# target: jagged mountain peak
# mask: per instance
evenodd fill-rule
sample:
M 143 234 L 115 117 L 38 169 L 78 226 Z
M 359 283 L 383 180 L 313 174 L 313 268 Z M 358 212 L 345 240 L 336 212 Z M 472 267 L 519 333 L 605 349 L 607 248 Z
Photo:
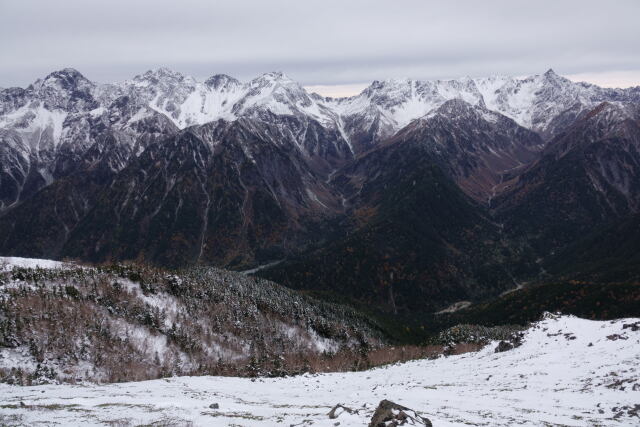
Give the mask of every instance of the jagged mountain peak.
M 224 74 L 215 74 L 208 78 L 204 83 L 207 86 L 213 89 L 224 89 L 232 87 L 239 87 L 243 84 L 240 81 L 228 75 Z
M 183 80 L 187 77 L 179 72 L 170 69 L 166 67 L 159 67 L 157 68 L 151 69 L 142 74 L 135 76 L 133 80 L 140 79 L 169 79 L 179 81 Z
M 297 82 L 292 79 L 282 72 L 278 71 L 265 73 L 251 80 L 247 85 L 248 89 L 248 96 L 252 96 L 257 94 L 266 95 L 284 92 L 293 93 L 297 96 L 310 99 L 309 95 L 303 87 Z
M 366 88 L 371 91 L 408 85 L 414 81 L 409 78 L 403 77 L 405 78 L 392 78 L 381 80 L 375 80 Z
M 292 79 L 282 71 L 271 71 L 262 74 L 255 79 L 253 80 L 260 80 L 281 81 L 292 81 Z
M 66 112 L 76 112 L 95 108 L 98 105 L 93 96 L 94 89 L 96 88 L 96 84 L 90 81 L 78 71 L 72 68 L 65 68 L 60 70 L 52 72 L 42 79 L 37 80 L 26 89 L 31 92 L 37 105 L 41 104 L 48 110 L 62 110 Z
M 255 116 L 267 111 L 277 115 L 303 115 L 328 124 L 333 121 L 332 114 L 324 104 L 323 100 L 311 96 L 300 84 L 281 72 L 269 72 L 255 78 L 245 85 L 246 91 L 233 107 L 233 114 L 237 117 L 247 114 Z
M 181 73 L 164 67 L 151 69 L 142 74 L 137 75 L 132 79 L 119 84 L 122 87 L 129 87 L 134 86 L 144 88 L 146 87 L 151 89 L 162 88 L 161 90 L 170 96 L 172 92 L 180 92 L 182 87 L 191 89 L 197 85 L 197 80 L 191 76 L 185 75 Z
M 439 106 L 415 121 L 429 121 L 433 119 L 443 119 L 451 123 L 464 123 L 466 127 L 477 125 L 481 122 L 487 122 L 493 124 L 506 120 L 511 122 L 512 120 L 501 114 L 487 109 L 482 99 L 478 102 L 473 104 L 461 98 L 454 98 L 444 102 Z
M 362 91 L 361 96 L 366 97 L 376 104 L 388 104 L 390 101 L 400 103 L 412 95 L 412 91 L 415 87 L 417 82 L 407 78 L 397 79 L 375 80 L 366 88 Z
M 543 82 L 543 84 L 550 84 L 558 86 L 571 86 L 576 87 L 575 83 L 565 77 L 558 74 L 552 69 L 550 67 L 540 78 Z
M 73 68 L 65 68 L 50 73 L 42 79 L 37 80 L 28 87 L 38 93 L 44 90 L 68 91 L 86 90 L 84 91 L 92 90 L 96 85 L 77 70 Z
M 453 98 L 461 98 L 472 104 L 484 104 L 482 96 L 472 80 L 426 81 L 407 79 L 393 79 L 382 81 L 375 81 L 359 95 L 348 100 L 344 100 L 337 103 L 344 114 L 355 114 L 369 118 L 371 124 L 380 123 L 384 126 L 378 126 L 379 137 L 383 137 L 400 129 L 412 121 L 429 113 L 446 101 Z
M 547 84 L 552 83 L 559 85 L 565 85 L 575 87 L 579 86 L 577 83 L 557 73 L 550 67 L 547 71 L 540 75 L 536 75 L 532 76 L 534 79 L 538 79 Z M 594 86 L 596 85 L 587 84 L 590 86 Z
M 91 83 L 84 75 L 77 70 L 73 68 L 68 67 L 63 69 L 52 72 L 46 76 L 43 80 L 45 82 L 50 82 L 54 81 L 61 82 L 68 84 L 75 84 L 82 83 L 86 82 Z
M 471 103 L 461 98 L 453 98 L 445 101 L 425 115 L 416 120 L 398 132 L 397 136 L 403 137 L 416 131 L 429 136 L 433 132 L 445 135 L 461 132 L 472 138 L 481 139 L 480 133 L 490 134 L 497 133 L 506 135 L 520 132 L 533 142 L 535 138 L 535 144 L 529 144 L 530 140 L 524 145 L 540 145 L 535 150 L 542 149 L 542 141 L 533 137 L 536 133 L 526 129 L 510 118 L 500 113 L 490 110 L 481 102 Z
M 489 109 L 499 112 L 513 119 L 521 125 L 541 133 L 545 138 L 550 139 L 568 126 L 580 113 L 591 110 L 600 102 L 608 100 L 617 100 L 622 101 L 637 100 L 638 96 L 629 90 L 620 90 L 604 89 L 597 86 L 585 83 L 577 83 L 555 73 L 552 68 L 544 73 L 522 78 L 509 77 L 503 80 L 475 79 Z
M 265 87 L 288 86 L 293 86 L 303 88 L 300 84 L 296 82 L 284 73 L 285 72 L 278 71 L 270 71 L 262 74 L 250 80 L 246 85 L 250 88 L 261 88 Z

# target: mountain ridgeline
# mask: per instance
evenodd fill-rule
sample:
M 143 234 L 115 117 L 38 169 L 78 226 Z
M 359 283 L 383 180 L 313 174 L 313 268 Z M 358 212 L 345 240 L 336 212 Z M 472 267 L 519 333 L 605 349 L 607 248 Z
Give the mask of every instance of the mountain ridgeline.
M 56 71 L 26 87 L 0 90 L 0 255 L 105 262 L 131 260 L 173 268 L 199 264 L 242 270 L 268 265 L 255 273 L 290 287 L 395 313 L 438 311 L 457 301 L 480 301 L 527 283 L 569 278 L 638 281 L 640 272 L 630 268 L 626 258 L 637 255 L 633 241 L 622 235 L 636 235 L 640 205 L 640 88 L 614 89 L 573 82 L 551 71 L 524 78 L 500 77 L 432 81 L 402 80 L 375 81 L 359 95 L 333 99 L 311 93 L 282 73 L 271 72 L 244 83 L 225 75 L 214 75 L 203 82 L 161 67 L 116 84 L 97 84 L 71 68 Z M 594 241 L 619 241 L 596 270 L 590 267 L 600 259 Z

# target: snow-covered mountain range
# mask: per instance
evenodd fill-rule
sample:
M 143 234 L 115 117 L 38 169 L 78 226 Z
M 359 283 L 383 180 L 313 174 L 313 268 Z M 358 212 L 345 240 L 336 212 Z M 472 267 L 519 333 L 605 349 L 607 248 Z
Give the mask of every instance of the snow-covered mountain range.
M 412 121 L 425 115 L 450 99 L 461 99 L 473 105 L 480 105 L 509 117 L 522 126 L 539 132 L 550 132 L 553 119 L 562 113 L 575 115 L 604 101 L 639 101 L 640 88 L 608 89 L 585 83 L 575 83 L 549 70 L 543 74 L 522 78 L 500 76 L 485 78 L 427 81 L 405 79 L 374 82 L 359 95 L 346 98 L 325 98 L 309 92 L 281 72 L 270 72 L 244 83 L 225 75 L 214 75 L 203 82 L 165 68 L 158 68 L 116 84 L 99 84 L 89 81 L 75 69 L 63 69 L 38 80 L 25 89 L 11 88 L 0 91 L 0 128 L 17 132 L 27 139 L 29 148 L 41 150 L 56 147 L 74 138 L 74 120 L 83 115 L 87 120 L 105 117 L 109 123 L 126 121 L 128 126 L 155 112 L 165 115 L 179 129 L 220 120 L 232 121 L 242 117 L 259 115 L 267 111 L 276 115 L 304 115 L 327 126 L 339 129 L 347 142 L 360 131 L 368 130 L 375 122 L 379 138 L 389 136 Z M 118 108 L 126 99 L 130 105 L 125 113 Z
M 472 105 L 500 113 L 526 128 L 537 132 L 547 139 L 560 132 L 582 112 L 593 108 L 600 102 L 639 102 L 640 88 L 606 89 L 584 83 L 575 83 L 550 71 L 543 74 L 522 78 L 507 77 L 467 78 L 445 81 L 391 80 L 374 82 L 360 94 L 349 98 L 324 98 L 308 91 L 281 72 L 267 73 L 245 83 L 225 75 L 215 75 L 202 82 L 165 68 L 158 68 L 116 84 L 100 84 L 89 81 L 75 69 L 63 69 L 38 80 L 25 89 L 13 88 L 0 90 L 0 126 L 3 184 L 0 190 L 0 209 L 12 205 L 75 168 L 74 161 L 81 157 L 108 131 L 121 147 L 121 156 L 108 162 L 115 171 L 123 168 L 129 156 L 139 154 L 149 142 L 150 134 L 165 136 L 186 128 L 222 120 L 232 122 L 244 118 L 274 122 L 273 117 L 295 117 L 301 124 L 293 129 L 287 123 L 279 125 L 302 155 L 316 157 L 313 164 L 322 164 L 322 173 L 328 174 L 345 161 L 385 140 L 410 123 L 434 111 L 449 99 L 460 99 Z M 305 142 L 310 123 L 318 125 L 331 136 L 320 144 Z M 243 149 L 250 156 L 254 147 L 244 145 Z M 274 140 L 281 140 L 283 135 L 276 135 Z
M 550 71 L 528 77 L 496 77 L 430 81 L 400 79 L 374 82 L 357 96 L 330 99 L 310 92 L 281 72 L 269 72 L 244 83 L 220 73 L 203 81 L 160 67 L 119 83 L 97 84 L 71 68 L 56 71 L 26 87 L 0 90 L 0 255 L 57 258 L 69 257 L 93 261 L 132 259 L 177 267 L 198 262 L 242 269 L 275 261 L 335 243 L 350 255 L 355 241 L 362 245 L 362 258 L 341 256 L 337 260 L 394 260 L 398 269 L 414 271 L 405 276 L 431 287 L 465 290 L 424 300 L 425 305 L 451 303 L 456 298 L 484 297 L 513 286 L 513 274 L 502 267 L 506 259 L 522 264 L 522 275 L 538 271 L 515 240 L 543 240 L 535 249 L 539 256 L 581 236 L 587 230 L 635 213 L 640 205 L 639 88 L 611 89 L 571 81 Z M 324 255 L 310 265 L 302 262 L 299 282 L 310 280 L 345 288 L 343 281 L 326 277 L 337 272 Z M 347 271 L 354 276 L 350 291 L 363 283 L 378 289 L 376 298 L 386 299 L 387 272 L 353 265 Z M 572 232 L 543 230 L 556 219 L 555 212 L 563 212 L 561 222 L 575 223 L 575 212 L 583 212 Z M 573 188 L 572 205 L 561 196 L 564 188 Z M 327 268 L 313 277 L 305 274 L 319 265 Z M 410 297 L 403 301 L 420 305 L 420 298 Z M 418 246 L 423 257 L 408 256 Z M 411 224 L 406 230 L 393 229 L 401 223 Z M 424 234 L 411 244 L 416 229 Z M 497 222 L 486 209 L 500 213 Z M 467 235 L 484 236 L 480 243 Z M 585 165 L 580 170 L 562 165 Z M 286 273 L 277 280 L 294 277 Z M 547 213 L 531 218 L 536 211 Z

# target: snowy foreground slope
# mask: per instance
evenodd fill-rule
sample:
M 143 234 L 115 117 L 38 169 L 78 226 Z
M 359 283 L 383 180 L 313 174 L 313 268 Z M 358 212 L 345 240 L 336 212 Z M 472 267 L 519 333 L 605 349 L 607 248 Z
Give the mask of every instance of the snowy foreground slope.
M 435 426 L 466 425 L 638 425 L 640 421 L 640 320 L 634 319 L 600 322 L 565 316 L 548 316 L 528 331 L 522 346 L 502 353 L 495 353 L 495 342 L 479 352 L 430 360 L 423 360 L 360 372 L 308 375 L 278 379 L 257 379 L 214 377 L 179 377 L 162 380 L 106 385 L 18 387 L 0 384 L 0 423 L 8 425 L 132 425 L 156 423 L 162 425 L 273 425 L 366 426 L 378 402 L 385 398 L 415 410 L 431 420 Z M 339 403 L 358 411 L 352 414 L 343 411 L 335 420 L 328 417 L 329 409 Z

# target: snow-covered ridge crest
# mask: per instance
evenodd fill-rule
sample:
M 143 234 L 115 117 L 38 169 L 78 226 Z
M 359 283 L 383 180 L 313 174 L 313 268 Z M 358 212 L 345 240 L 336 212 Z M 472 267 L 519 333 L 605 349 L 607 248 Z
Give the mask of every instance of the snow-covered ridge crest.
M 522 78 L 502 76 L 448 80 L 432 80 L 391 79 L 384 81 L 375 81 L 359 95 L 345 98 L 325 98 L 309 93 L 299 84 L 281 72 L 268 72 L 245 83 L 225 75 L 214 75 L 202 82 L 167 68 L 157 68 L 116 84 L 94 84 L 74 69 L 66 69 L 52 73 L 43 80 L 39 80 L 19 94 L 22 99 L 8 100 L 9 96 L 16 97 L 15 88 L 3 90 L 1 97 L 3 116 L 38 101 L 46 101 L 45 106 L 49 111 L 63 110 L 88 111 L 100 107 L 107 108 L 117 98 L 128 96 L 135 102 L 153 109 L 167 116 L 180 128 L 206 123 L 220 119 L 232 120 L 264 110 L 277 114 L 305 115 L 333 127 L 353 117 L 364 118 L 378 116 L 396 130 L 436 108 L 447 100 L 458 98 L 474 105 L 481 105 L 512 118 L 521 125 L 536 130 L 543 130 L 554 115 L 577 104 L 588 106 L 607 100 L 637 99 L 640 95 L 633 89 L 606 89 L 586 83 L 574 83 L 550 70 L 545 73 Z M 26 116 L 22 115 L 10 119 L 0 116 L 0 127 L 12 127 Z
M 112 85 L 105 85 L 100 89 L 102 98 L 108 101 L 126 95 L 139 100 L 145 105 L 167 116 L 181 129 L 190 126 L 203 124 L 221 119 L 231 121 L 241 117 L 254 115 L 257 111 L 266 110 L 275 114 L 292 115 L 307 115 L 326 123 L 329 112 L 322 112 L 316 101 L 297 83 L 281 72 L 268 72 L 245 83 L 226 75 L 216 74 L 201 82 L 192 77 L 164 68 L 148 71 L 129 80 Z

